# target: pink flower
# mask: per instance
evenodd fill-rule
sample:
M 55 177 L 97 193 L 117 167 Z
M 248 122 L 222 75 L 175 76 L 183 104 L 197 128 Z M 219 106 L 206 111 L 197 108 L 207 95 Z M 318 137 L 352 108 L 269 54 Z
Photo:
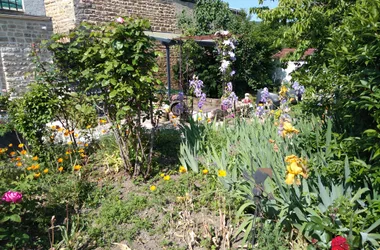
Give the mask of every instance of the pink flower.
M 19 192 L 13 191 L 9 191 L 7 192 L 3 195 L 2 200 L 3 201 L 10 203 L 17 203 L 21 202 L 22 198 L 22 194 Z
M 122 17 L 118 17 L 116 20 L 116 22 L 120 23 L 121 24 L 125 23 L 124 22 L 124 19 Z
M 333 238 L 331 242 L 331 250 L 349 250 L 350 248 L 347 242 L 347 239 L 341 236 L 336 236 L 338 237 Z

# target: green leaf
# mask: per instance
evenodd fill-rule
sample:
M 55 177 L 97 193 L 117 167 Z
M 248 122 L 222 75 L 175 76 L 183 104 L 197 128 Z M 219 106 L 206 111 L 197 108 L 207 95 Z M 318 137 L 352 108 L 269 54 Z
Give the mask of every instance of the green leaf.
M 20 223 L 21 222 L 21 218 L 18 214 L 14 214 L 10 216 L 9 217 L 9 218 L 11 221 Z

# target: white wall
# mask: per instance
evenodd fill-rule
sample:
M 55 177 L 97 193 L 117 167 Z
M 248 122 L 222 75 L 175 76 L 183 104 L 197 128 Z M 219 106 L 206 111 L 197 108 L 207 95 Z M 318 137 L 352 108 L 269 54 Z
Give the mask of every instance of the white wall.
M 290 81 L 291 79 L 291 73 L 306 63 L 303 61 L 289 61 L 287 64 L 287 68 L 277 68 L 273 76 L 274 81 L 278 81 L 282 82 L 283 80 Z

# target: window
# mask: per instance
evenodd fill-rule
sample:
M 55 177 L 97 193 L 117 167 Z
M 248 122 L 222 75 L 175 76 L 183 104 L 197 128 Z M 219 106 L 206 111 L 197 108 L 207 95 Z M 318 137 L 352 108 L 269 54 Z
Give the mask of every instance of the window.
M 23 10 L 22 1 L 23 0 L 0 0 L 0 10 L 10 10 L 21 11 Z

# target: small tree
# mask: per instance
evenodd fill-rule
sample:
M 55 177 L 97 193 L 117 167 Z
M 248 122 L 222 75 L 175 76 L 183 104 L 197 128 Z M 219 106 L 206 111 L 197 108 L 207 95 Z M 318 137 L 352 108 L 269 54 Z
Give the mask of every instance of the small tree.
M 55 35 L 48 47 L 54 54 L 55 64 L 59 67 L 59 71 L 74 83 L 72 87 L 78 92 L 86 93 L 93 104 L 104 113 L 111 125 L 125 168 L 136 176 L 141 174 L 142 167 L 146 166 L 145 173 L 146 177 L 150 169 L 154 136 L 154 128 L 151 134 L 149 148 L 142 138 L 143 129 L 141 122 L 148 117 L 155 129 L 157 123 L 154 119 L 153 109 L 154 93 L 160 82 L 154 75 L 158 70 L 156 62 L 157 52 L 153 51 L 154 45 L 152 40 L 144 34 L 144 30 L 151 28 L 147 20 L 127 18 L 129 19 L 118 18 L 116 22 L 98 26 L 84 23 L 68 35 Z M 68 38 L 70 42 L 64 42 Z

